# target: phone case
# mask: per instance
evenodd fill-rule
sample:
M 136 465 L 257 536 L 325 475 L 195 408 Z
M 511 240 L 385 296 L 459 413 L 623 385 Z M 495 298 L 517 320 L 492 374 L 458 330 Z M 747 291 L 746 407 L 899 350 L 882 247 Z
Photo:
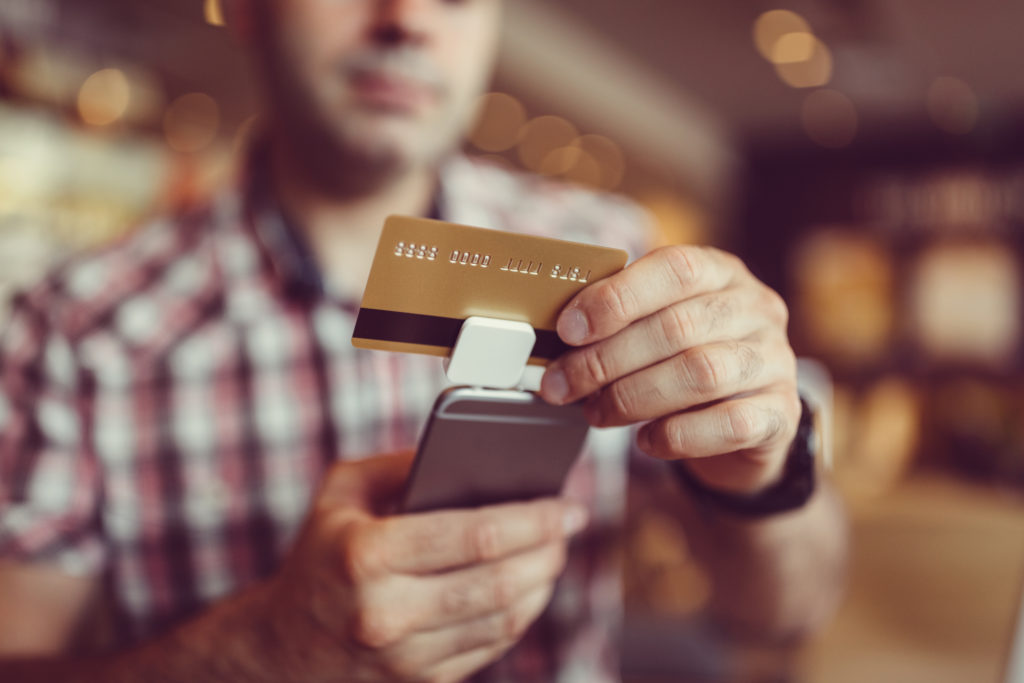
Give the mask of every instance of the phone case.
M 559 495 L 567 474 L 580 452 L 589 427 L 580 405 L 552 406 L 530 392 L 454 387 L 443 392 L 436 402 L 421 441 L 405 493 L 403 511 L 414 512 L 451 508 L 475 507 L 503 502 L 518 501 Z

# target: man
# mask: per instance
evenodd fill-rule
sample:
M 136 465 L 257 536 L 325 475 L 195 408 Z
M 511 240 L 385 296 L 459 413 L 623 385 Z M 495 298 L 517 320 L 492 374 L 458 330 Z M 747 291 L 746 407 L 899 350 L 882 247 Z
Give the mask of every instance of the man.
M 265 144 L 257 145 L 243 188 L 199 209 L 145 226 L 124 243 L 68 264 L 18 301 L 0 353 L 0 679 L 6 681 L 458 681 L 478 673 L 481 680 L 614 681 L 615 583 L 613 555 L 601 541 L 619 513 L 621 459 L 586 457 L 559 499 L 405 516 L 386 515 L 408 471 L 409 455 L 380 455 L 409 449 L 442 382 L 437 359 L 356 350 L 349 343 L 354 313 L 380 226 L 388 213 L 434 215 L 462 222 L 622 244 L 637 239 L 635 213 L 618 201 L 515 177 L 452 157 L 489 73 L 500 23 L 501 0 L 237 0 L 229 23 L 253 56 L 267 114 Z M 798 635 L 817 622 L 835 600 L 843 547 L 841 518 L 828 495 L 761 505 L 792 482 L 800 411 L 783 303 L 731 256 L 711 249 L 682 247 L 657 251 L 577 295 L 559 318 L 558 333 L 574 349 L 547 369 L 541 395 L 556 404 L 587 397 L 588 417 L 595 427 L 643 423 L 636 440 L 641 452 L 672 462 L 701 502 L 683 520 L 716 577 L 715 617 L 733 627 L 777 637 Z M 119 615 L 119 648 L 99 656 L 75 658 L 74 639 L 104 586 Z M 745 505 L 767 513 L 755 519 L 736 513 Z

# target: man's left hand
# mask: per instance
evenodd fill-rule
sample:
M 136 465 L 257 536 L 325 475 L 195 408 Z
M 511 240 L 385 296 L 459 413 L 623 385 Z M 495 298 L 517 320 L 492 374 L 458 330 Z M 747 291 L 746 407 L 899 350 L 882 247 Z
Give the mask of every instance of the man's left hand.
M 541 396 L 558 405 L 586 397 L 587 416 L 593 426 L 604 427 L 647 422 L 638 432 L 639 449 L 663 460 L 682 460 L 708 487 L 732 493 L 757 493 L 779 478 L 799 421 L 801 408 L 796 387 L 795 357 L 787 336 L 788 311 L 782 297 L 755 278 L 736 256 L 709 247 L 673 246 L 654 251 L 620 272 L 584 288 L 563 310 L 556 326 L 561 339 L 575 348 L 551 364 L 543 378 Z

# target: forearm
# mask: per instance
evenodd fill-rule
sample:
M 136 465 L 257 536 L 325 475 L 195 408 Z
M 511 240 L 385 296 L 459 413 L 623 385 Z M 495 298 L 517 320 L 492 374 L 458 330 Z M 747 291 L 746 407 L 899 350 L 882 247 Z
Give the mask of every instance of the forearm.
M 748 520 L 689 502 L 683 506 L 682 520 L 695 554 L 709 568 L 714 588 L 709 608 L 713 618 L 728 629 L 747 635 L 778 640 L 797 638 L 807 634 L 831 615 L 841 594 L 845 570 L 848 536 L 844 512 L 836 494 L 830 486 L 823 484 L 806 505 L 796 511 L 760 519 Z
M 268 683 L 279 680 L 266 660 L 271 638 L 269 633 L 263 631 L 267 626 L 259 603 L 264 599 L 262 587 L 257 587 L 216 605 L 199 617 L 168 634 L 131 650 L 104 656 L 82 658 L 0 659 L 0 680 L 10 683 L 50 683 L 57 680 L 72 683 L 167 683 L 184 681 L 199 683 L 231 681 L 241 683 Z

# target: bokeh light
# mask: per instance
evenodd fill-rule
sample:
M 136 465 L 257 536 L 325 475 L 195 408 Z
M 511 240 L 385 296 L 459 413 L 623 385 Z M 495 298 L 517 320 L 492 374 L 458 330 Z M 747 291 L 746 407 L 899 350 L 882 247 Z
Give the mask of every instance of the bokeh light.
M 814 36 L 810 36 L 811 44 L 807 59 L 800 61 L 775 63 L 776 73 L 783 82 L 794 88 L 807 88 L 824 86 L 832 79 L 833 61 L 831 52 L 825 44 Z
M 979 114 L 978 100 L 972 88 L 964 81 L 951 77 L 940 77 L 935 79 L 928 90 L 927 99 L 927 107 L 929 115 L 936 126 L 942 130 L 954 134 L 967 134 L 973 130 L 977 122 Z
M 129 86 L 131 95 L 129 104 L 124 116 L 124 120 L 129 123 L 149 125 L 160 121 L 166 106 L 166 97 L 158 78 L 150 70 L 136 66 L 127 66 L 123 70 Z
M 789 33 L 780 37 L 776 42 L 771 51 L 770 61 L 775 64 L 790 64 L 810 61 L 814 57 L 817 39 L 812 33 L 802 31 Z
M 602 172 L 599 164 L 590 153 L 581 148 L 575 140 L 573 144 L 553 150 L 544 160 L 539 170 L 541 174 L 551 176 L 560 176 L 567 180 L 595 187 L 599 187 L 601 183 Z
M 825 148 L 841 148 L 849 145 L 855 137 L 858 129 L 858 115 L 852 100 L 841 92 L 829 89 L 812 91 L 805 99 L 801 109 L 801 118 L 804 129 L 811 140 Z
M 571 171 L 579 162 L 584 153 L 574 141 L 571 145 L 558 148 L 550 152 L 545 158 L 540 166 L 539 171 L 542 175 L 553 176 L 561 176 Z
M 204 11 L 205 20 L 209 24 L 215 26 L 224 26 L 225 22 L 223 14 L 222 5 L 220 0 L 205 0 Z
M 762 13 L 755 22 L 753 32 L 754 42 L 758 52 L 766 59 L 772 62 L 776 46 L 780 39 L 789 34 L 811 34 L 809 23 L 799 15 L 789 10 L 776 9 Z
M 913 267 L 911 285 L 912 320 L 918 341 L 935 359 L 967 361 L 996 366 L 1012 358 L 1021 334 L 1021 277 L 1013 253 L 1001 244 L 941 244 L 925 250 Z
M 531 171 L 540 172 L 546 160 L 551 153 L 563 147 L 570 146 L 578 136 L 578 132 L 575 126 L 564 118 L 551 115 L 537 117 L 523 127 L 518 146 L 518 152 L 521 163 Z
M 26 97 L 48 103 L 64 106 L 69 105 L 74 106 L 82 84 L 93 72 L 81 59 L 71 53 L 38 45 L 26 47 L 16 60 L 12 60 L 6 74 L 10 85 L 15 92 Z
M 647 192 L 639 198 L 642 205 L 650 214 L 653 220 L 655 232 L 653 236 L 655 246 L 661 246 L 677 244 L 706 244 L 710 236 L 708 217 L 705 210 L 694 202 L 676 192 L 661 189 Z
M 171 104 L 164 116 L 164 129 L 166 141 L 172 150 L 183 153 L 195 153 L 201 151 L 210 145 L 216 137 L 220 126 L 220 107 L 214 99 L 205 93 L 190 93 L 180 97 Z
M 478 115 L 476 124 L 469 137 L 470 142 L 477 148 L 483 151 L 492 153 L 503 152 L 514 147 L 519 140 L 522 128 L 526 120 L 526 112 L 524 106 L 515 98 L 505 93 L 495 92 L 482 96 L 478 105 Z
M 85 123 L 96 126 L 105 126 L 115 123 L 125 115 L 131 102 L 131 91 L 128 80 L 122 70 L 112 68 L 108 68 L 95 72 L 83 83 L 78 96 L 78 113 Z
M 896 318 L 895 303 L 896 268 L 891 256 L 884 247 L 868 236 L 850 230 L 823 226 L 802 242 L 794 251 L 790 267 L 795 287 L 794 317 L 816 352 L 827 354 L 830 360 L 853 365 L 871 363 L 885 354 L 891 344 Z
M 853 392 L 845 387 L 837 387 L 835 394 L 835 448 L 841 455 L 836 468 L 836 481 L 848 499 L 855 501 L 875 499 L 893 490 L 905 477 L 912 464 L 922 437 L 922 397 L 913 384 L 899 375 L 882 377 L 859 392 Z

